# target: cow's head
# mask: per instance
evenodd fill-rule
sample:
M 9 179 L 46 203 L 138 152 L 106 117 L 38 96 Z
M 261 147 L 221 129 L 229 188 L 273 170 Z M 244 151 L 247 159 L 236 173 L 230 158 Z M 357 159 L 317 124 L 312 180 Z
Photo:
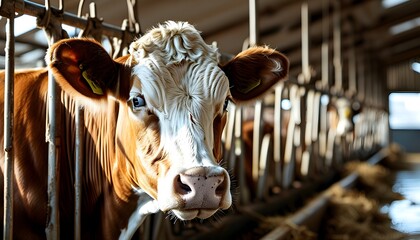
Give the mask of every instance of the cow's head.
M 232 102 L 239 104 L 257 98 L 269 90 L 273 85 L 287 77 L 289 63 L 285 56 L 274 50 L 264 47 L 251 48 L 239 54 L 224 66 L 219 66 L 217 49 L 205 43 L 196 29 L 186 22 L 170 22 L 153 29 L 130 45 L 130 55 L 115 63 L 100 45 L 91 40 L 83 39 L 64 40 L 51 47 L 48 55 L 49 65 L 61 87 L 71 94 L 94 100 L 90 102 L 117 101 L 120 105 L 116 127 L 116 150 L 126 163 L 121 164 L 128 176 L 127 180 L 132 186 L 141 188 L 158 201 L 160 209 L 164 211 L 172 211 L 179 219 L 208 218 L 220 209 L 228 209 L 231 205 L 230 181 L 227 171 L 220 166 L 221 156 L 221 134 L 226 121 L 227 103 Z
M 329 115 L 331 128 L 336 130 L 336 134 L 339 136 L 344 136 L 348 133 L 353 132 L 354 126 L 354 119 L 355 115 L 359 114 L 361 110 L 361 104 L 357 101 L 353 101 L 347 98 L 343 97 L 335 97 L 329 102 L 328 107 Z

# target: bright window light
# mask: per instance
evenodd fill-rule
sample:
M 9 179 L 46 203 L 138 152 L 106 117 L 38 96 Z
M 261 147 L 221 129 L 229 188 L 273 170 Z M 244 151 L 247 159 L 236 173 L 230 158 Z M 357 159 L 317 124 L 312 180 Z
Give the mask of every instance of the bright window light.
M 73 37 L 77 35 L 78 29 L 74 27 L 64 24 L 62 24 L 62 28 L 69 34 L 69 37 Z
M 418 62 L 413 62 L 411 66 L 413 71 L 414 71 L 418 73 L 420 73 L 420 63 Z
M 326 94 L 322 95 L 320 100 L 322 105 L 327 106 L 329 102 L 329 98 L 328 95 L 324 95 Z
M 391 93 L 389 96 L 389 108 L 390 114 L 389 121 L 391 129 L 420 129 L 420 111 L 417 109 L 420 104 L 420 93 Z
M 402 23 L 392 26 L 389 31 L 390 31 L 390 33 L 394 35 L 399 34 L 401 33 L 420 26 L 420 17 L 419 17 L 406 21 Z
M 36 42 L 45 44 L 46 47 L 48 44 L 47 36 L 46 35 L 44 31 L 39 31 L 34 34 L 33 38 Z
M 23 15 L 15 19 L 15 25 L 14 23 L 15 29 L 14 28 L 15 36 L 18 36 L 30 31 L 36 28 L 36 18 L 32 16 L 27 15 Z
M 32 16 L 28 15 L 24 15 L 17 17 L 15 20 L 15 26 L 14 33 L 15 31 L 15 36 L 19 36 L 28 32 L 36 28 L 37 28 L 36 22 L 36 18 Z M 62 27 L 70 36 L 71 37 L 75 36 L 76 30 L 76 28 L 62 23 Z
M 281 108 L 284 110 L 290 110 L 292 106 L 290 100 L 288 99 L 282 99 L 281 104 Z
M 407 0 L 383 0 L 382 2 L 382 6 L 385 8 L 390 8 L 403 3 L 409 1 Z

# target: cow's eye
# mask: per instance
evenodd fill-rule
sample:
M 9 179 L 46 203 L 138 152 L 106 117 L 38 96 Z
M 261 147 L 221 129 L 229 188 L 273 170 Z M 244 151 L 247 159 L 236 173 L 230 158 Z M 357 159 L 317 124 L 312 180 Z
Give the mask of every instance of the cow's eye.
M 227 110 L 227 108 L 229 104 L 230 99 L 228 98 L 227 98 L 224 103 L 223 110 L 225 113 Z
M 129 99 L 129 104 L 134 112 L 139 110 L 146 105 L 146 103 L 143 95 L 138 95 L 133 97 Z

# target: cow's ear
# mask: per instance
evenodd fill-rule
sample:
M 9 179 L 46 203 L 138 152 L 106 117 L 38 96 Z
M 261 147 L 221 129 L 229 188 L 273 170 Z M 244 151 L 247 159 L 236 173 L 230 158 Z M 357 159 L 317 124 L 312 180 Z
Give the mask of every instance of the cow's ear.
M 119 68 L 118 64 L 113 60 L 102 46 L 94 40 L 90 39 L 65 39 L 56 43 L 49 48 L 46 59 L 48 64 L 51 69 L 56 80 L 63 89 L 71 94 L 85 96 L 91 98 L 98 99 L 106 97 L 107 91 L 112 90 L 118 80 L 118 74 Z
M 280 81 L 287 79 L 289 70 L 289 61 L 284 55 L 272 49 L 265 47 L 252 47 L 240 53 L 231 60 L 225 65 L 221 67 L 229 79 L 230 89 L 233 99 L 237 102 L 242 102 L 251 100 L 260 96 L 269 90 L 274 85 Z

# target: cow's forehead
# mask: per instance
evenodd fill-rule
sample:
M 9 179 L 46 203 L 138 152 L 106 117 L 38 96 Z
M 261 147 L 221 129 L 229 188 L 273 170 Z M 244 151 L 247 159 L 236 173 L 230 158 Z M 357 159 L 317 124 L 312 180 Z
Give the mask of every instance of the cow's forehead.
M 130 45 L 130 53 L 134 60 L 138 62 L 148 58 L 158 59 L 162 64 L 167 65 L 181 62 L 186 60 L 196 62 L 206 59 L 217 62 L 218 60 L 219 54 L 215 46 L 206 44 L 197 30 L 191 25 L 185 22 L 177 22 L 169 21 L 151 30 Z
M 134 76 L 133 81 L 133 85 L 129 95 L 140 94 L 144 96 L 147 103 L 155 109 L 168 115 L 178 110 L 186 111 L 198 117 L 198 112 L 203 111 L 210 113 L 214 112 L 216 106 L 220 106 L 229 94 L 229 83 L 227 77 L 219 67 L 216 62 L 206 59 L 199 62 L 184 62 L 167 66 L 157 63 L 155 59 L 145 59 L 142 63 L 135 66 L 133 72 Z
M 170 21 L 151 30 L 139 39 L 130 45 L 130 52 L 132 59 L 134 80 L 130 95 L 138 91 L 145 97 L 147 102 L 159 111 L 163 111 L 167 113 L 178 106 L 191 112 L 205 110 L 212 110 L 206 108 L 219 103 L 225 99 L 229 91 L 228 82 L 227 78 L 223 72 L 218 66 L 218 52 L 216 47 L 205 43 L 200 34 L 192 25 L 184 22 L 174 22 Z

